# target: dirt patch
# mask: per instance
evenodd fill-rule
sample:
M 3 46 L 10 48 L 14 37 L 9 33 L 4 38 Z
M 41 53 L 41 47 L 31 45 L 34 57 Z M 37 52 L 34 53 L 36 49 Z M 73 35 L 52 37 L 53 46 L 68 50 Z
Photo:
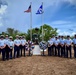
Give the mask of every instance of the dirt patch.
M 32 57 L 27 56 L 25 57 L 23 57 L 14 59 L 7 61 L 0 61 L 0 75 L 76 75 L 76 59 L 72 58 L 74 59 L 67 58 L 69 59 L 65 58 L 54 57 L 50 56 L 52 57 L 48 56 L 30 56 Z

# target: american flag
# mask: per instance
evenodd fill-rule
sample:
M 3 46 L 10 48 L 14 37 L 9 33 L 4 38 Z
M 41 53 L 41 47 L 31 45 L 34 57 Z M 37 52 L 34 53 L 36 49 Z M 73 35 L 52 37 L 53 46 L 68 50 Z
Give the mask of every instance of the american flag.
M 31 12 L 31 4 L 28 9 L 23 12 L 26 12 L 28 13 Z

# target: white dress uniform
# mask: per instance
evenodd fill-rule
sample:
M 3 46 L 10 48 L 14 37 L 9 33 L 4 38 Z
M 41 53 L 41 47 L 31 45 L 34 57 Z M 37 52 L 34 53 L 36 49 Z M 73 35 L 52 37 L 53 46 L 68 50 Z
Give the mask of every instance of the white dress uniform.
M 60 42 L 61 45 L 64 45 L 65 43 L 65 39 L 61 39 Z
M 22 42 L 18 39 L 15 39 L 14 42 L 15 45 L 19 46 L 21 43 Z
M 21 44 L 24 46 L 26 42 L 26 40 L 25 39 L 21 39 Z
M 51 42 L 52 40 L 54 44 L 55 41 L 55 38 L 51 38 Z
M 70 39 L 66 39 L 65 42 L 67 46 L 70 46 L 72 42 L 72 40 Z
M 49 46 L 52 46 L 53 45 L 53 41 L 50 39 L 48 42 Z
M 4 47 L 5 43 L 5 42 L 4 38 L 3 40 L 0 40 L 0 47 Z
M 3 39 L 5 40 L 5 44 L 8 45 L 9 45 L 9 39 Z
M 54 41 L 55 46 L 59 46 L 58 45 L 60 42 L 60 40 L 58 39 Z
M 74 44 L 76 44 L 76 38 L 74 38 L 73 41 Z
M 9 44 L 8 44 L 11 48 L 14 47 L 14 41 L 9 41 Z

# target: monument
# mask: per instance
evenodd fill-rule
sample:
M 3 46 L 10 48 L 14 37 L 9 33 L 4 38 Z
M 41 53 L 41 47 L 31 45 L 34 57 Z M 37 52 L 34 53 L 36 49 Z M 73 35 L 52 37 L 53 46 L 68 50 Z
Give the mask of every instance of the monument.
M 39 29 L 37 28 L 35 28 L 35 30 L 37 33 L 33 34 L 34 47 L 33 51 L 33 55 L 41 55 L 41 53 L 39 45 L 39 41 L 38 34 L 37 35 Z

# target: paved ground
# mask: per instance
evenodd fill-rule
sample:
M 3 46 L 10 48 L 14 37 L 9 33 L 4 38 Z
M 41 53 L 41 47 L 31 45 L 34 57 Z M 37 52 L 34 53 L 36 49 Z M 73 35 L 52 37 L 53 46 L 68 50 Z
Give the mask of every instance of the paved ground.
M 1 61 L 0 59 L 0 75 L 76 75 L 76 59 L 72 58 L 74 59 L 67 58 L 69 59 L 65 58 L 54 57 L 46 56 L 33 56 L 31 57 L 27 56 L 25 57 L 17 58 L 12 60 L 6 61 Z

